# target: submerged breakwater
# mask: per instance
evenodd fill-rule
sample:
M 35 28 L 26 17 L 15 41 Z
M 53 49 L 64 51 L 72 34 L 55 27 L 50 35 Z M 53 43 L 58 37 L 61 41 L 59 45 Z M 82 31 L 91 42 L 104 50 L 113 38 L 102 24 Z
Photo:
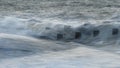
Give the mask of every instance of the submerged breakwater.
M 48 38 L 54 40 L 72 41 L 82 43 L 89 43 L 103 41 L 107 41 L 109 42 L 111 40 L 119 40 L 120 36 L 120 26 L 119 22 L 111 21 L 105 21 L 101 23 L 100 22 L 98 23 L 81 23 L 83 24 L 77 23 L 77 25 L 73 25 L 72 23 L 65 24 L 67 23 L 34 23 L 30 24 L 29 22 L 28 27 L 28 28 L 32 30 L 34 32 L 36 32 L 36 36 L 37 35 L 41 38 Z M 114 22 L 116 23 L 111 23 Z

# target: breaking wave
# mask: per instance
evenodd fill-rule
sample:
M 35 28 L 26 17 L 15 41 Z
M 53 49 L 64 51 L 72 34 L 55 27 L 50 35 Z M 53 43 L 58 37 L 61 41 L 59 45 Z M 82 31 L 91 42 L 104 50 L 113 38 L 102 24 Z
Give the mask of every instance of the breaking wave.
M 110 20 L 98 20 L 80 21 L 67 21 L 56 19 L 57 20 L 51 19 L 40 19 L 36 18 L 24 19 L 12 16 L 8 17 L 0 18 L 1 19 L 0 24 L 0 47 L 2 54 L 1 52 L 2 57 L 10 55 L 11 57 L 15 56 L 13 57 L 19 56 L 20 57 L 34 54 L 40 52 L 40 53 L 47 52 L 55 51 L 66 50 L 78 47 L 82 44 L 89 45 L 93 45 L 97 46 L 113 44 L 115 45 L 119 45 L 120 43 L 119 38 L 120 40 L 120 28 L 119 19 L 118 21 L 114 21 L 114 19 L 115 17 Z M 68 44 L 64 42 L 63 41 L 70 42 L 74 42 L 74 44 L 69 43 Z M 42 41 L 42 40 L 46 40 L 47 41 Z M 78 45 L 75 44 L 77 42 Z M 57 40 L 58 42 L 55 41 Z M 13 53 L 16 52 L 15 54 Z M 9 51 L 9 55 L 8 53 Z M 62 41 L 62 44 L 61 42 Z M 45 43 L 47 44 L 44 44 Z M 52 45 L 49 45 L 50 44 Z

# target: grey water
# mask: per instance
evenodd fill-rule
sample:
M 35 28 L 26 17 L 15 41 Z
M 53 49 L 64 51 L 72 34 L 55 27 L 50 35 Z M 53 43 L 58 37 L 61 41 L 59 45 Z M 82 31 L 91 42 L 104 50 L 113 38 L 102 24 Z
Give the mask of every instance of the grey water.
M 109 52 L 115 54 L 119 54 L 120 50 L 120 46 L 119 35 L 115 36 L 110 35 L 112 30 L 110 30 L 110 29 L 116 27 L 119 29 L 120 15 L 120 1 L 118 0 L 69 0 L 0 0 L 0 60 L 5 59 L 10 59 L 22 57 L 26 57 L 33 56 L 37 54 L 41 55 L 45 53 L 45 54 L 51 52 L 56 52 L 68 50 L 72 50 L 72 49 L 80 47 L 82 43 L 76 40 L 72 40 L 74 36 L 72 31 L 70 30 L 76 31 L 78 27 L 83 27 L 83 25 L 87 24 L 91 24 L 93 25 L 87 28 L 88 29 L 92 29 L 92 27 L 100 25 L 99 31 L 103 33 L 99 35 L 100 36 L 95 38 L 86 36 L 85 35 L 82 41 L 86 47 L 88 47 L 100 50 Z M 69 34 L 71 34 L 66 37 L 70 39 L 60 40 L 55 40 L 57 31 L 63 32 Z M 107 23 L 112 23 L 108 26 L 103 26 Z M 110 26 L 110 28 L 106 28 Z M 66 30 L 66 32 L 62 31 Z M 25 68 L 24 66 L 23 64 L 23 68 Z M 65 30 L 64 28 L 66 25 Z M 68 27 L 71 26 L 71 28 Z M 60 67 L 59 64 L 58 67 Z

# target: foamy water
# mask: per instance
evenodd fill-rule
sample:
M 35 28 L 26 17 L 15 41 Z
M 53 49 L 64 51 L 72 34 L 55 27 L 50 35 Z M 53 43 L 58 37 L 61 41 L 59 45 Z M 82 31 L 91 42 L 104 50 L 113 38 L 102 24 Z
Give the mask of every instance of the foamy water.
M 119 47 L 120 41 L 120 26 L 119 22 L 120 22 L 119 0 L 100 0 L 102 1 L 96 0 L 87 0 L 81 1 L 83 0 L 69 1 L 64 0 L 59 1 L 55 0 L 46 1 L 48 0 L 43 1 L 33 0 L 28 1 L 18 0 L 10 0 L 12 1 L 5 0 L 1 0 L 0 5 L 0 13 L 0 58 L 1 62 L 0 68 L 9 68 L 7 67 L 14 68 L 48 68 L 81 68 L 116 68 L 120 67 L 119 61 L 120 45 Z

